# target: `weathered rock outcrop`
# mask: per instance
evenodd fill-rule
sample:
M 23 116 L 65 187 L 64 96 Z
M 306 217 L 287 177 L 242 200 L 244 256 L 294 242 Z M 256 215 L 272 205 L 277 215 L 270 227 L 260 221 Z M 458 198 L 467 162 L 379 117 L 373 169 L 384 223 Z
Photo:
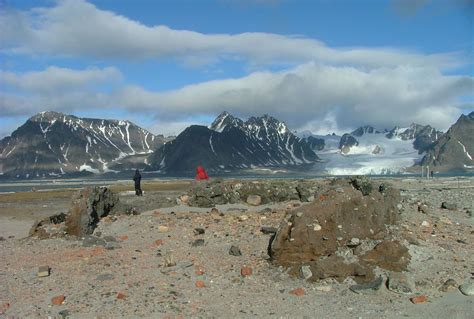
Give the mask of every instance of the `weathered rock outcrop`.
M 408 250 L 395 241 L 382 242 L 387 226 L 397 223 L 398 213 L 397 205 L 400 200 L 399 190 L 384 186 L 371 185 L 369 180 L 352 179 L 354 180 L 336 180 L 326 191 L 321 193 L 312 203 L 303 206 L 288 214 L 282 222 L 278 231 L 272 239 L 269 246 L 269 252 L 272 259 L 276 264 L 291 268 L 293 273 L 297 274 L 301 266 L 309 266 L 312 273 L 311 280 L 318 280 L 323 278 L 332 277 L 342 280 L 348 276 L 354 276 L 356 281 L 366 282 L 374 279 L 373 270 L 374 266 L 400 271 L 406 267 L 409 260 Z M 359 242 L 371 243 L 374 250 L 355 249 Z
M 206 207 L 212 207 L 219 204 L 236 203 L 243 203 L 247 202 L 248 197 L 252 195 L 258 195 L 261 199 L 261 204 L 294 200 L 299 200 L 306 202 L 312 200 L 318 191 L 318 187 L 314 181 L 297 181 L 291 182 L 279 180 L 245 181 L 221 181 L 220 180 L 204 183 L 199 183 L 188 192 L 189 199 L 187 203 L 191 206 Z
M 66 230 L 69 235 L 74 235 L 78 236 L 92 234 L 96 226 L 100 219 L 108 215 L 119 201 L 118 195 L 110 190 L 106 187 L 96 187 L 92 188 L 84 188 L 76 194 L 73 197 L 70 211 L 66 219 Z

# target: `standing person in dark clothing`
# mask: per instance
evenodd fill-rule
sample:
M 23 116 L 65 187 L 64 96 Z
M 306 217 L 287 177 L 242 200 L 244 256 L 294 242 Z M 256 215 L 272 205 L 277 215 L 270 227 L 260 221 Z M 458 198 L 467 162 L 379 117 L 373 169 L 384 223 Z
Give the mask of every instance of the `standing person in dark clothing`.
M 142 192 L 140 184 L 141 182 L 141 175 L 138 169 L 136 169 L 135 174 L 133 178 L 135 185 L 135 191 L 137 196 L 142 196 Z

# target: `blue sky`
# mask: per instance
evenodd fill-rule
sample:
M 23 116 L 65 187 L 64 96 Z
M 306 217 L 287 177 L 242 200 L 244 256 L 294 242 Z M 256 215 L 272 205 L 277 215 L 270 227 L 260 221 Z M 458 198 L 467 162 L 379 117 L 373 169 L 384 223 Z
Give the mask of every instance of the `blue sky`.
M 445 129 L 461 115 L 474 110 L 474 25 L 474 2 L 469 0 L 390 0 L 328 1 L 267 0 L 85 1 L 0 1 L 0 66 L 0 136 L 8 135 L 31 116 L 39 111 L 52 110 L 80 116 L 128 119 L 158 134 L 176 134 L 189 124 L 207 124 L 224 109 L 243 118 L 268 113 L 286 122 L 293 130 L 310 130 L 316 133 L 340 132 L 368 124 L 384 129 L 416 122 Z

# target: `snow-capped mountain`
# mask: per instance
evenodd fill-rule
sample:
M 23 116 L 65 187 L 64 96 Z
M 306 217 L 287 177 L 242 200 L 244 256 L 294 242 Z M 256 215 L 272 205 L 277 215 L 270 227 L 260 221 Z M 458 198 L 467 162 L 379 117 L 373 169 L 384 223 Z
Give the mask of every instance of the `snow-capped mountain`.
M 55 112 L 42 112 L 28 119 L 26 123 L 13 132 L 11 136 L 5 138 L 0 141 L 0 174 L 13 177 L 32 177 L 55 176 L 83 171 L 88 171 L 96 173 L 106 172 L 112 169 L 114 165 L 123 165 L 123 162 L 133 162 L 132 157 L 142 157 L 141 163 L 145 160 L 144 155 L 151 153 L 162 143 L 162 138 L 158 137 L 128 121 L 82 118 Z
M 174 140 L 166 144 L 152 155 L 151 162 L 153 169 L 169 173 L 189 173 L 194 171 L 197 165 L 202 165 L 211 171 L 236 170 L 257 167 L 288 167 L 317 162 L 318 158 L 307 141 L 294 135 L 285 124 L 268 115 L 260 117 L 252 117 L 245 122 L 223 111 L 209 127 L 195 125 L 187 128 Z
M 461 116 L 456 123 L 452 125 L 448 131 L 439 139 L 427 153 L 421 164 L 430 166 L 432 170 L 446 171 L 455 170 L 474 171 L 474 112 L 469 113 L 471 114 Z
M 403 173 L 408 168 L 421 161 L 425 153 L 442 134 L 442 133 L 428 125 L 424 126 L 417 124 L 413 124 L 405 128 L 396 127 L 390 131 L 386 130 L 378 130 L 371 126 L 364 126 L 341 136 L 334 135 L 320 136 L 315 137 L 324 139 L 324 148 L 317 153 L 319 157 L 323 160 L 323 171 L 331 175 L 347 175 L 386 174 Z

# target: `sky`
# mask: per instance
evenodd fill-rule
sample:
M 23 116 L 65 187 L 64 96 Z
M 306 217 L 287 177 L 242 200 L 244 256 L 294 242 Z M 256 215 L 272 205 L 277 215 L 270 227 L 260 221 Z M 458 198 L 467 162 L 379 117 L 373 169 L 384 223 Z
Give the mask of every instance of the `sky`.
M 268 114 L 287 123 L 291 130 L 301 131 L 308 130 L 316 134 L 343 133 L 364 125 L 371 125 L 379 129 L 407 126 L 414 122 L 446 130 L 461 115 L 474 111 L 474 0 L 155 0 L 106 0 L 90 1 L 76 0 L 52 1 L 0 0 L 0 137 L 9 135 L 30 117 L 41 111 L 57 111 L 82 117 L 127 119 L 155 134 L 176 135 L 191 124 L 209 125 L 218 114 L 225 111 L 243 119 Z

